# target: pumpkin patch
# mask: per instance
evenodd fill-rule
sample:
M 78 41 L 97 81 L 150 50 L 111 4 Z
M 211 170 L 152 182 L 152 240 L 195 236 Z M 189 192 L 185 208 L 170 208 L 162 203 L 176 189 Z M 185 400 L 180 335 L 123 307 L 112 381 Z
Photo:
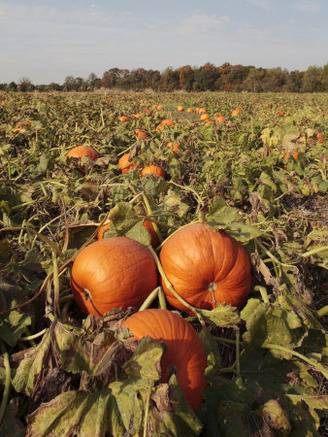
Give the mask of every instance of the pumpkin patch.
M 328 97 L 323 93 L 293 93 L 234 92 L 227 81 L 240 75 L 235 68 L 217 78 L 215 84 L 227 90 L 171 93 L 169 79 L 159 92 L 118 90 L 114 88 L 92 92 L 0 92 L 1 125 L 0 146 L 0 435 L 38 435 L 191 436 L 295 435 L 309 433 L 314 436 L 327 434 L 327 288 L 327 235 L 328 157 L 326 143 Z M 183 78 L 183 69 L 175 80 L 195 87 Z M 210 72 L 198 70 L 200 77 Z

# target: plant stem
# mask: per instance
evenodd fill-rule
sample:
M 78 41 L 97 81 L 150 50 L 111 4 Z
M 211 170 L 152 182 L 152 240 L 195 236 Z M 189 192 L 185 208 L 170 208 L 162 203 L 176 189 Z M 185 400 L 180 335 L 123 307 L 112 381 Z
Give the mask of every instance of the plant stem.
M 239 376 L 240 376 L 240 331 L 238 327 L 236 326 L 235 325 L 234 329 L 236 333 L 236 375 Z
M 268 303 L 270 302 L 269 299 L 266 288 L 262 286 L 257 286 L 259 285 L 255 286 L 254 285 L 254 290 L 260 292 L 262 299 L 264 303 Z
M 304 258 L 307 258 L 313 255 L 315 255 L 319 253 L 324 251 L 328 251 L 328 246 L 324 246 L 322 247 L 316 248 L 310 251 L 306 252 L 300 255 Z
M 43 334 L 47 332 L 48 328 L 46 328 L 41 331 L 32 335 L 27 336 L 25 337 L 21 337 L 20 341 L 30 341 L 40 337 L 44 335 Z
M 160 307 L 160 309 L 166 310 L 167 308 L 166 302 L 165 295 L 163 291 L 162 287 L 159 287 L 159 291 L 158 295 Z
M 150 403 L 151 393 L 153 386 L 153 382 L 151 381 L 149 385 L 149 389 L 148 389 L 146 402 L 145 409 L 145 413 L 143 427 L 143 437 L 147 437 L 147 424 L 148 420 Z
M 214 339 L 220 342 L 228 344 L 233 345 L 235 346 L 236 344 L 236 340 L 226 338 L 217 336 L 214 336 Z
M 187 302 L 176 292 L 171 284 L 167 278 L 162 267 L 159 259 L 156 253 L 152 247 L 148 247 L 148 249 L 151 253 L 154 259 L 157 266 L 159 272 L 166 286 L 170 291 L 176 298 L 181 303 L 187 308 L 191 311 L 196 314 L 198 318 L 202 325 L 204 325 L 204 322 L 201 316 L 197 310 L 197 309 Z
M 153 215 L 154 215 L 150 205 L 149 201 L 147 197 L 143 192 L 142 194 L 143 199 L 145 206 L 145 210 L 146 208 L 147 215 L 152 222 L 152 224 L 158 238 L 160 244 L 163 242 L 163 238 L 159 229 L 156 222 L 152 221 L 152 219 Z
M 47 244 L 62 258 L 64 257 L 63 253 L 62 252 L 57 245 L 42 234 L 38 232 L 31 228 L 24 226 L 17 226 L 15 227 L 11 227 L 1 228 L 0 232 L 5 231 L 25 231 L 32 234 L 36 236 L 42 240 Z
M 156 287 L 148 296 L 144 301 L 142 305 L 140 307 L 138 311 L 139 312 L 144 310 L 150 307 L 150 306 L 156 298 L 158 296 L 159 290 L 160 287 Z
M 318 310 L 317 313 L 318 317 L 321 317 L 319 318 L 323 317 L 328 314 L 328 305 L 327 305 L 323 307 Z
M 9 397 L 11 381 L 11 370 L 10 366 L 9 355 L 5 348 L 5 347 L 2 341 L 1 344 L 1 351 L 3 355 L 4 360 L 5 374 L 5 383 L 0 408 L 0 424 L 1 426 L 6 409 Z
M 273 349 L 290 354 L 299 358 L 315 368 L 324 375 L 327 380 L 328 378 L 328 369 L 327 369 L 320 363 L 312 359 L 308 358 L 302 354 L 290 349 L 279 345 L 272 344 L 268 344 L 264 346 L 261 346 L 268 349 Z
M 56 254 L 52 251 L 53 269 L 53 274 L 54 294 L 54 309 L 55 313 L 59 318 L 60 316 L 59 297 L 60 287 L 59 282 L 58 267 Z

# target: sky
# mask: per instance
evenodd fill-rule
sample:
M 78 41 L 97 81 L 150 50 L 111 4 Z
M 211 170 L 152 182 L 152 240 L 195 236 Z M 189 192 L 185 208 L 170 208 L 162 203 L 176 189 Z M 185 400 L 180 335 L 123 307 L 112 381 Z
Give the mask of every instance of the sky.
M 0 0 L 0 83 L 18 82 L 27 77 L 35 84 L 63 83 L 67 75 L 86 79 L 92 72 L 101 78 L 104 72 L 114 67 L 130 69 L 143 68 L 164 71 L 166 67 L 178 68 L 184 65 L 199 67 L 208 62 L 218 66 L 226 62 L 265 68 L 280 67 L 289 71 L 296 70 L 304 71 L 310 66 L 322 66 L 328 63 L 328 0 L 126 0 Z

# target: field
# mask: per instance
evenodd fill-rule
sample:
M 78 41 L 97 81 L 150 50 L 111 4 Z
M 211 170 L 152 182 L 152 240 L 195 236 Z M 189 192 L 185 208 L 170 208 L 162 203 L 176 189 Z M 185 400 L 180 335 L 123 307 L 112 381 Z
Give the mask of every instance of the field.
M 0 336 L 1 436 L 232 436 L 311 436 L 328 435 L 328 344 L 327 339 L 328 285 L 328 94 L 174 93 L 114 93 L 0 93 Z M 214 300 L 201 307 L 177 295 L 169 280 L 160 253 L 166 242 L 172 241 L 178 229 L 189 230 L 196 223 L 205 223 L 218 233 L 232 237 L 246 250 L 251 266 L 251 287 L 236 305 Z M 71 274 L 73 262 L 85 248 L 97 241 L 98 230 L 107 223 L 103 236 L 106 240 L 126 236 L 147 246 L 162 280 L 150 295 L 131 307 L 127 296 L 116 296 L 121 304 L 109 311 L 99 309 L 98 297 L 85 287 L 83 297 L 77 298 Z M 161 359 L 168 346 L 147 336 L 139 342 L 128 339 L 128 331 L 120 329 L 121 322 L 140 308 L 166 308 L 172 313 L 174 299 L 180 304 L 179 314 L 198 332 L 207 356 L 206 383 L 199 408 L 192 408 L 179 384 L 179 362 L 172 362 L 168 378 L 161 379 Z M 99 154 L 94 159 L 65 156 L 76 146 L 89 146 Z M 203 254 L 197 266 L 190 258 L 190 289 L 204 269 Z M 156 165 L 165 172 L 162 176 L 140 173 L 148 165 Z M 93 259 L 95 252 L 88 261 L 92 278 L 101 267 Z M 130 274 L 123 268 L 116 280 L 118 288 Z M 122 170 L 118 165 L 119 159 L 129 152 L 129 159 Z M 144 225 L 146 218 L 152 223 L 148 231 Z M 168 302 L 166 287 L 174 298 Z M 92 314 L 88 316 L 82 312 L 87 306 Z M 240 268 L 237 275 L 244 276 L 244 269 Z

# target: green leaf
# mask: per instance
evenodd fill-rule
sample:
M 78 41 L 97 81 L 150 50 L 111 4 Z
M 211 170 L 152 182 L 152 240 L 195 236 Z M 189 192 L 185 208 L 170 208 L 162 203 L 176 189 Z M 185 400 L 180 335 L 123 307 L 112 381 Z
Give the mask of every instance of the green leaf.
M 71 391 L 60 394 L 49 402 L 41 405 L 37 410 L 27 417 L 28 427 L 26 437 L 38 437 L 54 435 L 59 436 L 75 435 L 86 436 L 105 437 L 108 433 L 119 437 L 124 435 L 125 429 L 120 419 L 120 415 L 114 398 L 109 389 L 104 389 L 94 393 Z
M 125 363 L 124 368 L 127 374 L 131 377 L 139 377 L 148 379 L 154 381 L 158 381 L 160 378 L 160 374 L 161 370 L 160 365 L 161 358 L 165 350 L 165 344 L 158 341 L 153 340 L 148 335 L 139 342 L 133 356 L 129 361 Z
M 38 345 L 31 349 L 26 352 L 16 371 L 12 381 L 12 385 L 17 392 L 24 392 L 29 396 L 33 391 L 35 378 L 41 371 L 43 369 L 44 363 L 48 354 L 51 342 L 51 335 L 49 331 L 43 336 L 41 341 Z
M 151 243 L 151 236 L 149 231 L 143 226 L 143 222 L 142 221 L 138 221 L 135 225 L 130 228 L 126 233 L 125 236 L 133 239 L 146 246 L 149 246 Z
M 48 167 L 49 159 L 46 154 L 42 154 L 40 157 L 39 164 L 36 166 L 35 171 L 36 174 L 40 175 L 45 173 Z
M 216 308 L 209 310 L 197 309 L 197 311 L 206 323 L 213 324 L 211 325 L 222 327 L 220 328 L 236 325 L 240 322 L 240 317 L 237 308 L 232 306 L 228 304 L 218 304 Z
M 221 367 L 221 357 L 217 341 L 215 339 L 206 326 L 204 326 L 200 332 L 199 335 L 205 350 L 207 357 L 207 367 L 205 371 L 206 376 L 208 380 L 210 380 L 219 375 L 219 371 Z
M 172 190 L 168 190 L 168 192 L 164 199 L 163 206 L 165 210 L 171 212 L 169 213 L 175 214 L 179 217 L 181 218 L 185 217 L 190 208 L 187 204 L 183 202 L 177 193 Z

